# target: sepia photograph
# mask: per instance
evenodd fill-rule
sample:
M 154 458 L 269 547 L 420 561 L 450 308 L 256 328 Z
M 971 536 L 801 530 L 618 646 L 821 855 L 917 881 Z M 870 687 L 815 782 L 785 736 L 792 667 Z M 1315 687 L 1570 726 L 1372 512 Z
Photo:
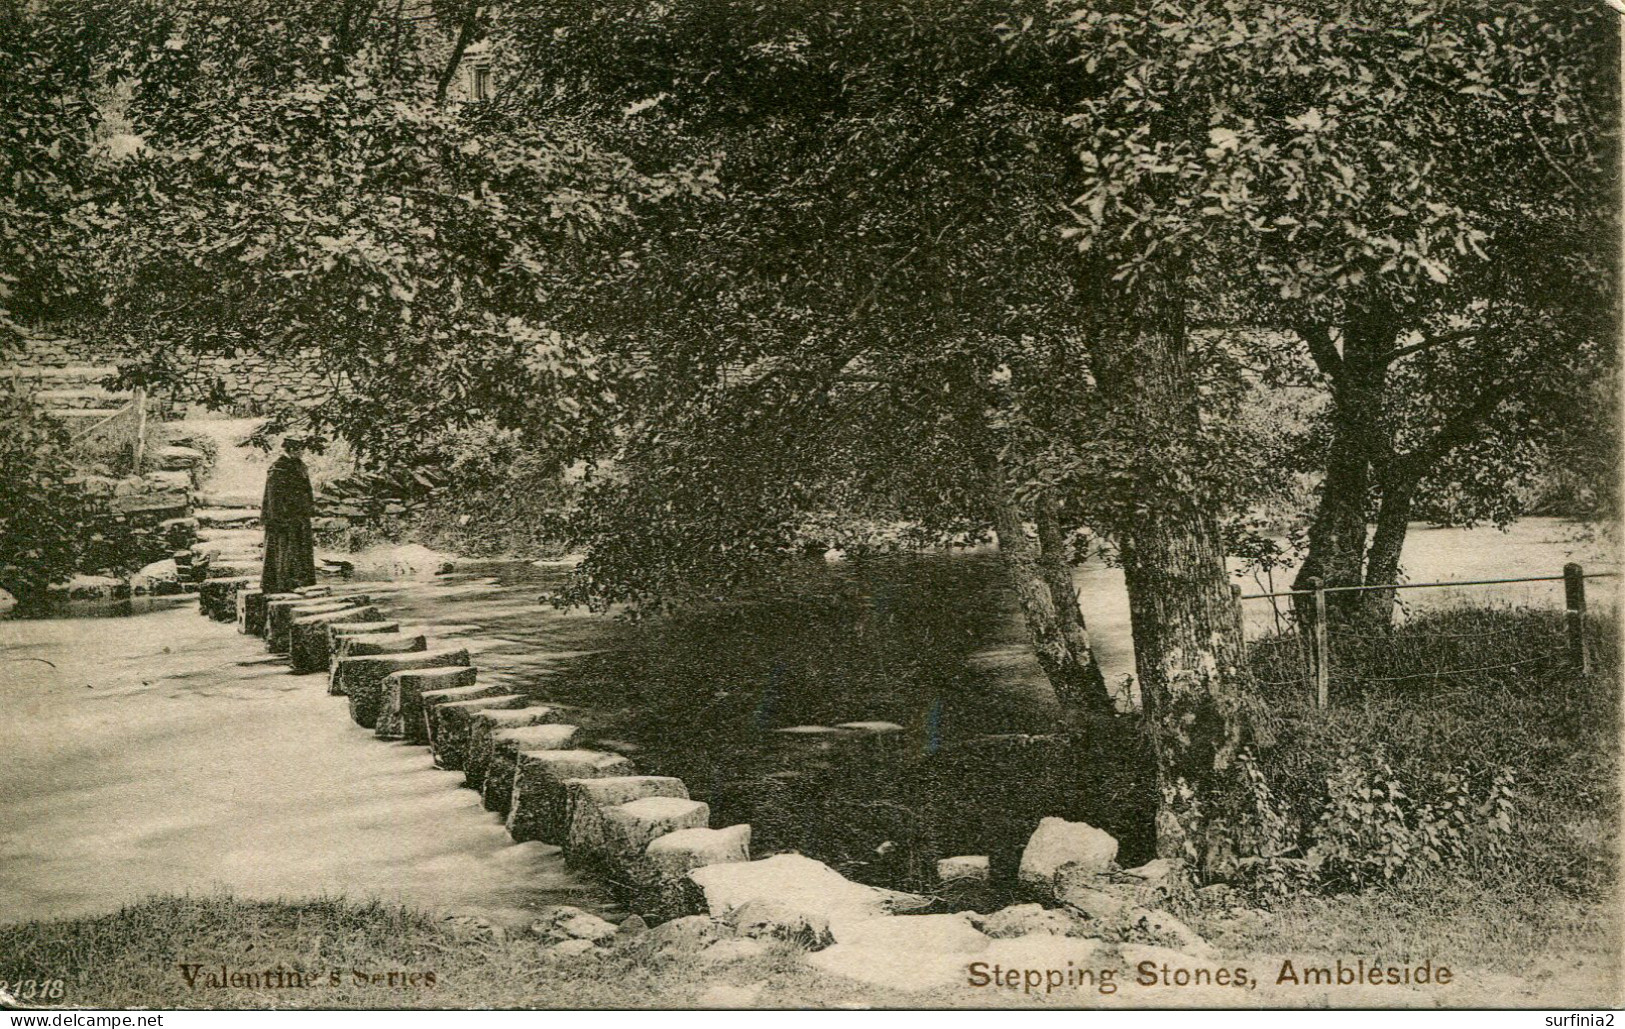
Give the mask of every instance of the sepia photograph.
M 10 1026 L 166 1025 L 154 1012 L 460 1010 L 1518 1010 L 1521 1025 L 1609 1026 L 1625 999 L 1621 865 L 1621 4 L 1608 0 L 0 0 L 0 1003 Z

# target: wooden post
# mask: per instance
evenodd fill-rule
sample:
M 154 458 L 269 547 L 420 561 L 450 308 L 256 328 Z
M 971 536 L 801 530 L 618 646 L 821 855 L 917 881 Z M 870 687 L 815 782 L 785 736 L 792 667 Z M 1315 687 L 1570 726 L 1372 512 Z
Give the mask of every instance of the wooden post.
M 1564 568 L 1564 580 L 1569 658 L 1570 667 L 1583 676 L 1589 672 L 1589 666 L 1586 642 L 1586 608 L 1585 581 L 1582 566 L 1577 563 L 1567 563 Z
M 1313 593 L 1314 622 L 1313 627 L 1313 669 L 1315 678 L 1317 708 L 1325 710 L 1329 703 L 1329 680 L 1330 662 L 1326 599 L 1322 579 L 1313 576 L 1307 582 Z
M 132 474 L 138 476 L 142 474 L 142 464 L 144 457 L 146 425 L 146 392 L 144 387 L 138 385 L 134 390 L 134 397 L 133 401 L 135 408 L 136 430 Z

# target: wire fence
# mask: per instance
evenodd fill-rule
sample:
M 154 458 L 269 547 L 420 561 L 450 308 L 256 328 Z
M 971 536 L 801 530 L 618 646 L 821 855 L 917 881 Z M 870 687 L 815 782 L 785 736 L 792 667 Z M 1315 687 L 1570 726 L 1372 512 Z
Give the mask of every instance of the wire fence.
M 1323 708 L 1367 685 L 1464 685 L 1463 677 L 1564 669 L 1584 674 L 1591 669 L 1595 630 L 1586 592 L 1587 581 L 1618 578 L 1616 571 L 1586 572 L 1579 564 L 1569 564 L 1561 575 L 1344 587 L 1311 588 L 1240 595 L 1249 632 L 1248 660 L 1259 687 L 1269 692 L 1301 692 Z M 1508 586 L 1521 595 L 1508 597 Z

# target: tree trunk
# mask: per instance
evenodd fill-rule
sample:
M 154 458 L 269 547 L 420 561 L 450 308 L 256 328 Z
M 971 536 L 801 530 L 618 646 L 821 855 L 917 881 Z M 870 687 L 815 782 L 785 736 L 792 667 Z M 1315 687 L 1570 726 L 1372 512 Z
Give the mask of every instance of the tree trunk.
M 1058 601 L 1052 575 L 1041 545 L 1027 538 L 1021 511 L 1013 496 L 1003 468 L 996 457 L 990 456 L 983 462 L 990 493 L 991 520 L 998 536 L 1000 555 L 1017 597 L 1038 661 L 1062 706 L 1094 711 L 1111 711 L 1102 675 L 1095 662 L 1074 592 L 1070 602 Z
M 1391 348 L 1397 331 L 1386 316 L 1369 314 L 1344 326 L 1344 350 L 1331 374 L 1333 398 L 1332 435 L 1320 497 L 1309 531 L 1309 551 L 1294 581 L 1294 589 L 1308 589 L 1310 578 L 1319 578 L 1325 587 L 1362 584 L 1373 468 L 1386 458 L 1388 442 L 1384 422 L 1384 393 L 1387 382 L 1386 354 Z M 1328 599 L 1328 616 L 1335 621 L 1349 620 L 1360 607 L 1357 593 L 1333 593 Z M 1312 626 L 1312 607 L 1300 599 L 1296 609 L 1301 625 Z
M 1367 558 L 1365 584 L 1370 585 L 1393 583 L 1400 572 L 1400 562 L 1417 485 L 1416 477 L 1408 471 L 1401 470 L 1395 473 L 1383 487 L 1382 498 L 1375 531 Z M 1391 623 L 1396 591 L 1387 589 L 1367 591 L 1358 594 L 1362 601 L 1362 617 L 1366 625 L 1385 628 Z
M 1156 757 L 1161 798 L 1157 819 L 1158 854 L 1204 864 L 1229 848 L 1225 840 L 1209 838 L 1209 818 L 1227 810 L 1241 785 L 1233 758 L 1250 737 L 1248 710 L 1252 694 L 1246 671 L 1240 611 L 1229 582 L 1217 518 L 1192 486 L 1191 465 L 1201 459 L 1199 396 L 1186 334 L 1183 283 L 1179 275 L 1142 274 L 1123 336 L 1115 347 L 1107 341 L 1098 379 L 1124 405 L 1143 447 L 1124 490 L 1133 494 L 1134 505 L 1117 527 L 1129 600 L 1134 648 L 1147 725 Z
M 1109 715 L 1114 713 L 1114 707 L 1102 673 L 1093 657 L 1086 626 L 1072 575 L 1070 557 L 1057 506 L 1051 497 L 1044 495 L 1038 501 L 1036 512 L 1040 564 L 1069 652 L 1079 660 L 1083 681 L 1082 705 L 1098 713 Z

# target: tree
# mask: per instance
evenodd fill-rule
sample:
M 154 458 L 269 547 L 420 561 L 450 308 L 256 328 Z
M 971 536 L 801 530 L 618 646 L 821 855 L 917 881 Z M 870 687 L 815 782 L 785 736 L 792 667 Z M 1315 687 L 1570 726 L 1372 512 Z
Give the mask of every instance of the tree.
M 1468 508 L 1509 516 L 1510 486 L 1545 438 L 1558 431 L 1570 396 L 1612 358 L 1615 334 L 1617 30 L 1614 16 L 1595 4 L 1372 4 L 1350 2 L 1314 11 L 1259 8 L 1244 21 L 1246 43 L 1215 37 L 1212 46 L 1267 48 L 1242 102 L 1213 113 L 1208 133 L 1219 179 L 1197 202 L 1211 208 L 1213 229 L 1233 234 L 1228 246 L 1250 255 L 1220 317 L 1292 329 L 1295 341 L 1264 335 L 1258 349 L 1278 383 L 1317 384 L 1329 397 L 1320 492 L 1297 585 L 1318 577 L 1329 587 L 1394 582 L 1416 497 L 1450 481 Z M 1362 612 L 1386 624 L 1393 591 L 1332 595 L 1334 614 Z

